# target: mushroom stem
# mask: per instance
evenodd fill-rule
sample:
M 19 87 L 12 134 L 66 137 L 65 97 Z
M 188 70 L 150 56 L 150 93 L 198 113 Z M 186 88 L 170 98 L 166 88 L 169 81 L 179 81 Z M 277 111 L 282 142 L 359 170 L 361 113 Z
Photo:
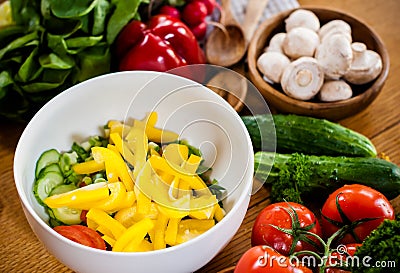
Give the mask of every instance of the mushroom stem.
M 301 57 L 294 61 L 287 66 L 282 75 L 281 80 L 281 85 L 284 92 L 289 96 L 296 99 L 303 100 L 308 100 L 313 98 L 319 91 L 323 83 L 324 75 L 322 70 L 315 59 L 311 57 Z

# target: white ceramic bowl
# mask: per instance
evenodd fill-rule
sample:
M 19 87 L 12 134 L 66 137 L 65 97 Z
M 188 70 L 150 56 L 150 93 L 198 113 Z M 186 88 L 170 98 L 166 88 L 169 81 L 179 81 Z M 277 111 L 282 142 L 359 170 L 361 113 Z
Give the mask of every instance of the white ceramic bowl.
M 84 273 L 137 272 L 193 272 L 208 263 L 227 244 L 237 231 L 245 215 L 250 198 L 253 174 L 253 155 L 251 141 L 246 129 L 237 113 L 227 102 L 210 90 L 201 85 L 182 77 L 156 72 L 132 71 L 104 75 L 79 84 L 63 92 L 45 105 L 33 118 L 27 126 L 20 139 L 15 152 L 14 169 L 15 182 L 25 215 L 34 232 L 50 253 L 72 270 Z M 109 119 L 143 118 L 148 111 L 157 111 L 159 118 L 157 125 L 179 133 L 192 144 L 201 148 L 205 158 L 213 166 L 212 177 L 216 178 L 222 186 L 228 189 L 228 197 L 222 201 L 228 213 L 223 220 L 210 230 L 186 243 L 166 249 L 143 253 L 120 253 L 98 250 L 75 243 L 61 236 L 50 228 L 47 223 L 48 218 L 43 208 L 37 203 L 32 192 L 35 163 L 41 153 L 50 148 L 55 148 L 61 151 L 69 150 L 73 141 L 82 141 L 88 136 L 102 133 L 100 129 Z

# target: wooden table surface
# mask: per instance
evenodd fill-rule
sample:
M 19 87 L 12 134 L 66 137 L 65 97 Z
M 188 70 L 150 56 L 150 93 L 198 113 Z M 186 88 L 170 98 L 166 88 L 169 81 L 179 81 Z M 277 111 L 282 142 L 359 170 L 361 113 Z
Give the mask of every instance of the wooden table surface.
M 389 76 L 381 94 L 367 109 L 356 115 L 339 121 L 344 125 L 369 137 L 376 146 L 378 152 L 384 152 L 395 163 L 400 165 L 400 46 L 400 25 L 399 21 L 400 7 L 400 1 L 396 0 L 300 0 L 300 5 L 307 5 L 333 7 L 350 13 L 372 26 L 384 41 L 389 51 L 391 62 Z M 16 145 L 25 125 L 17 124 L 7 121 L 0 121 L 0 184 L 1 188 L 0 201 L 0 272 L 12 273 L 17 272 L 72 272 L 49 254 L 37 239 L 27 223 L 19 202 L 13 178 L 13 161 Z M 244 221 L 236 235 L 220 254 L 215 257 L 212 261 L 198 272 L 217 272 L 235 264 L 243 253 L 250 247 L 250 236 L 252 225 L 258 212 L 268 204 L 268 193 L 266 189 L 262 189 L 252 196 L 250 205 Z

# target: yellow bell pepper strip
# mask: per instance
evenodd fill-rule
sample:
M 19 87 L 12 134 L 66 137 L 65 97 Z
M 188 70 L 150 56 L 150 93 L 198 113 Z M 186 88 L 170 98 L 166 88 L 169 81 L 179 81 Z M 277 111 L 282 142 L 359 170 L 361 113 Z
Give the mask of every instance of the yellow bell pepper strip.
M 171 166 L 164 158 L 156 156 L 151 156 L 148 160 L 155 171 L 159 170 L 172 174 L 182 180 L 187 182 L 193 190 L 201 190 L 206 193 L 210 193 L 210 192 L 205 183 L 198 175 L 188 174 L 187 173 L 184 169 L 180 168 L 179 169 L 171 167 Z
M 188 241 L 200 235 L 205 232 L 211 228 L 215 225 L 215 221 L 213 220 L 204 220 L 190 219 L 187 219 L 180 221 L 176 240 L 176 244 L 180 244 Z
M 107 149 L 109 149 L 118 155 L 119 155 L 119 153 L 118 149 L 115 145 L 111 144 L 108 144 L 107 147 Z
M 101 147 L 92 147 L 92 152 L 94 160 L 98 162 L 104 162 L 107 174 L 108 181 L 109 180 L 116 176 L 123 182 L 127 190 L 129 191 L 133 190 L 133 182 L 132 178 L 129 173 L 128 168 L 122 157 L 111 150 L 107 148 Z
M 138 213 L 136 204 L 130 207 L 125 208 L 120 210 L 114 215 L 114 219 L 115 219 L 128 228 L 129 227 L 135 223 L 145 218 L 148 218 L 152 220 L 156 220 L 158 217 L 159 212 L 157 208 L 157 206 L 153 201 L 150 206 L 150 208 L 149 213 L 145 214 Z
M 148 219 L 149 218 L 144 218 L 144 219 L 128 228 L 116 241 L 112 250 L 115 252 L 119 252 L 124 251 L 124 250 L 128 245 L 131 250 L 134 247 L 139 245 L 150 230 L 154 228 L 154 224 L 153 224 L 152 220 Z
M 146 214 L 150 211 L 151 199 L 148 194 L 149 194 L 148 188 L 147 187 L 150 182 L 151 176 L 151 172 L 152 172 L 150 164 L 146 162 L 144 166 L 138 176 L 134 187 L 135 195 L 136 193 L 137 207 L 138 213 L 145 214 Z
M 102 235 L 104 236 L 101 236 L 104 241 L 107 242 L 112 248 L 114 245 L 116 240 L 111 237 L 107 235 Z
M 127 198 L 127 194 L 126 189 L 123 183 L 121 182 L 113 182 L 115 183 L 110 183 L 109 182 L 108 187 L 111 193 L 107 199 L 101 202 L 98 202 L 92 207 L 97 208 L 105 211 L 108 213 L 112 213 L 116 211 L 122 207 Z
M 215 195 L 211 195 L 209 196 L 203 195 L 205 196 L 195 197 L 197 198 L 192 198 L 190 204 L 190 211 L 189 216 L 193 218 L 203 220 L 208 219 L 212 219 L 214 216 L 216 207 L 215 206 L 218 202 L 218 201 Z
M 78 163 L 72 166 L 73 171 L 78 174 L 90 174 L 98 172 L 104 170 L 105 168 L 104 162 L 97 162 L 94 160 L 89 160 L 89 161 Z
M 86 215 L 87 219 L 89 219 L 95 222 L 100 226 L 106 228 L 112 234 L 111 238 L 118 239 L 126 230 L 126 228 L 119 222 L 113 218 L 105 212 L 101 210 L 96 208 L 91 208 Z
M 189 230 L 206 231 L 213 227 L 215 225 L 215 221 L 211 219 L 207 220 L 191 219 L 185 219 L 181 221 L 180 222 L 179 227 L 180 231 L 185 230 Z
M 168 217 L 161 213 L 160 213 L 156 222 L 154 229 L 154 239 L 153 243 L 154 247 L 154 250 L 157 250 L 166 248 L 165 235 L 166 228 L 168 223 L 169 219 Z
M 185 161 L 181 164 L 182 169 L 184 169 L 189 174 L 195 174 L 202 160 L 202 158 L 193 154 L 191 155 L 190 155 L 189 159 Z M 190 195 L 190 187 L 188 183 L 184 181 L 179 181 L 178 179 L 179 183 L 175 186 L 178 188 L 177 198 L 181 197 L 189 193 Z
M 219 203 L 215 204 L 215 209 L 214 216 L 215 220 L 217 220 L 219 222 L 225 217 L 226 213 L 224 209 L 220 207 Z
M 181 220 L 180 218 L 170 218 L 165 233 L 165 241 L 168 245 L 172 246 L 176 245 L 176 241 L 179 227 L 179 224 Z
M 145 239 L 144 239 L 138 244 L 140 245 L 136 245 L 130 244 L 126 247 L 124 249 L 125 252 L 145 252 L 154 250 L 153 244 L 148 241 Z
M 97 229 L 99 226 L 96 222 L 90 219 L 86 218 L 86 223 L 88 227 L 94 230 L 98 230 Z
M 188 159 L 188 155 L 189 151 L 188 146 L 175 143 L 173 143 L 168 145 L 163 149 L 163 153 L 162 155 L 169 163 L 174 165 L 179 166 Z
M 176 141 L 179 137 L 179 135 L 174 132 L 157 128 L 155 126 L 158 119 L 158 115 L 157 112 L 150 112 L 146 118 L 142 121 L 141 122 L 145 123 L 145 131 L 147 136 L 150 141 L 153 141 L 159 143 L 168 143 Z
M 134 191 L 127 191 L 126 196 L 126 197 L 117 210 L 118 211 L 122 209 L 131 207 L 136 201 L 136 196 Z
M 113 234 L 107 227 L 99 225 L 98 225 L 96 229 L 95 230 L 108 237 L 113 239 L 114 241 L 115 239 Z
M 177 203 L 178 202 L 173 202 L 174 207 L 169 207 L 159 204 L 158 203 L 158 208 L 159 212 L 163 214 L 169 218 L 174 219 L 180 219 L 184 217 L 189 215 L 189 210 L 186 208 L 185 210 L 183 205 L 181 208 Z M 179 201 L 183 200 L 181 199 L 177 200 Z M 189 202 L 186 203 L 189 204 Z
M 119 121 L 115 120 L 110 120 L 107 125 L 110 131 L 110 134 L 116 133 L 120 135 L 122 137 L 130 130 L 130 126 L 127 125 Z
M 148 114 L 144 120 L 146 123 L 146 127 L 155 127 L 156 124 L 158 119 L 158 113 L 156 112 L 152 112 L 148 113 Z
M 134 156 L 134 161 L 132 165 L 134 166 L 133 176 L 134 176 L 135 180 L 145 163 L 147 158 L 148 144 L 148 140 L 144 130 L 144 125 L 142 124 L 137 125 L 136 121 L 126 138 L 127 142 L 126 143 L 129 149 L 133 152 Z
M 88 185 L 71 191 L 60 194 L 53 195 L 48 197 L 44 199 L 44 202 L 48 207 L 53 208 L 67 207 L 80 209 L 84 205 L 88 203 L 92 203 L 100 201 L 105 200 L 109 197 L 109 189 L 106 182 L 97 183 Z
M 110 139 L 113 144 L 114 142 L 114 144 L 119 152 L 125 160 L 133 166 L 133 165 L 135 161 L 135 157 L 126 144 L 125 141 L 122 140 L 121 136 L 117 133 L 111 133 L 110 135 Z

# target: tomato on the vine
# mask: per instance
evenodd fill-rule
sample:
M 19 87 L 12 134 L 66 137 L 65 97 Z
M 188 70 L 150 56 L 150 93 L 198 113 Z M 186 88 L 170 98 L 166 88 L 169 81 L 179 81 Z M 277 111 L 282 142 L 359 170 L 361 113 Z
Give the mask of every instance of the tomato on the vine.
M 301 265 L 297 265 L 293 262 L 287 257 L 277 252 L 272 248 L 268 246 L 263 246 L 255 246 L 246 251 L 242 256 L 238 262 L 235 268 L 234 273 L 288 273 L 313 273 L 310 269 Z
M 322 212 L 321 225 L 325 238 L 329 237 L 345 225 L 349 225 L 349 230 L 335 242 L 341 244 L 360 243 L 375 229 L 379 226 L 384 219 L 395 219 L 394 210 L 390 203 L 384 195 L 374 189 L 364 185 L 353 184 L 343 186 L 329 195 L 322 208 Z
M 310 250 L 315 251 L 319 241 L 313 236 L 305 234 L 305 232 L 313 233 L 321 237 L 322 235 L 321 229 L 317 219 L 314 214 L 314 213 L 304 206 L 293 202 L 282 202 L 271 204 L 262 210 L 258 215 L 253 226 L 251 240 L 252 246 L 261 245 L 268 245 L 272 247 L 281 254 L 287 256 L 302 250 Z M 278 229 L 278 228 L 287 230 L 287 232 Z

